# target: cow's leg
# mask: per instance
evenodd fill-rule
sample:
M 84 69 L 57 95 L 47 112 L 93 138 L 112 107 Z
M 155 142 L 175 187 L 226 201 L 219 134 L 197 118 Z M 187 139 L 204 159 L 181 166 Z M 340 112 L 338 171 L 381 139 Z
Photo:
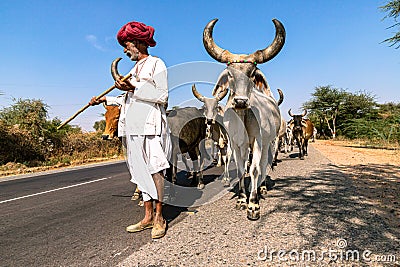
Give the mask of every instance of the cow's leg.
M 239 209 L 245 209 L 247 206 L 247 197 L 246 193 L 244 180 L 245 176 L 245 165 L 247 161 L 243 160 L 248 157 L 247 153 L 249 149 L 242 149 L 239 147 L 235 145 L 236 146 L 232 147 L 234 157 L 236 165 L 237 177 L 239 178 L 238 189 L 239 189 L 237 202 L 236 204 L 236 208 Z
M 224 174 L 223 183 L 224 187 L 229 187 L 230 185 L 229 168 L 229 166 L 231 159 L 232 152 L 229 146 L 227 144 L 224 148 L 225 155 L 223 156 L 224 168 Z
M 307 156 L 308 156 L 308 139 L 304 139 L 303 145 L 304 149 L 304 155 Z
M 248 176 L 249 174 L 249 170 L 252 160 L 252 152 L 250 148 L 248 150 L 248 156 L 245 158 L 247 159 L 245 163 L 245 176 Z
M 299 150 L 299 156 L 300 160 L 304 160 L 303 150 L 303 146 L 301 137 L 296 136 L 296 139 L 295 137 Z
M 169 187 L 168 198 L 170 202 L 174 202 L 176 199 L 176 195 L 174 185 L 176 184 L 177 162 L 177 157 L 176 153 L 172 153 L 171 163 L 169 168 L 166 171 L 166 176 L 167 180 L 169 183 Z
M 275 150 L 273 161 L 272 166 L 276 166 L 277 164 L 278 159 L 277 161 L 278 154 L 281 146 L 281 139 L 278 137 L 277 136 L 274 142 L 274 152 Z
M 252 163 L 250 167 L 251 186 L 248 206 L 247 207 L 247 218 L 251 220 L 258 220 L 260 217 L 260 211 L 258 191 L 258 181 L 261 174 L 260 164 L 261 160 L 261 139 L 257 139 L 253 145 L 253 156 Z
M 267 174 L 267 170 L 270 166 L 272 169 L 273 159 L 273 149 L 272 144 L 269 144 L 269 146 L 267 141 L 263 141 L 263 145 L 260 163 L 260 167 L 261 173 L 259 180 L 260 188 L 260 194 L 265 198 L 268 192 L 274 185 L 274 181 L 271 180 Z
M 193 176 L 193 171 L 189 165 L 188 162 L 187 154 L 186 153 L 182 153 L 184 154 L 181 154 L 182 162 L 184 163 L 185 167 L 186 174 L 186 178 L 191 178 L 189 177 Z
M 192 184 L 197 182 L 197 186 L 199 189 L 203 189 L 204 187 L 202 170 L 200 170 L 199 163 L 201 156 L 200 157 L 200 152 L 198 148 L 197 148 L 193 151 L 189 151 L 190 158 L 192 159 L 193 163 L 194 174 Z
M 284 153 L 286 154 L 288 152 L 287 147 L 287 139 L 285 135 L 283 138 Z
M 218 161 L 216 166 L 218 167 L 222 166 L 222 156 L 221 149 L 218 145 L 217 148 L 218 152 L 217 153 L 218 157 Z

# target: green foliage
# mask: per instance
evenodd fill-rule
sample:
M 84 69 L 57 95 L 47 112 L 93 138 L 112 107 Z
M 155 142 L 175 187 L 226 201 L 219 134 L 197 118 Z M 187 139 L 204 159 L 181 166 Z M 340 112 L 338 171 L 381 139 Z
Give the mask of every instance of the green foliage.
M 389 27 L 389 28 L 393 28 L 397 27 L 398 29 L 394 36 L 390 38 L 385 39 L 384 42 L 390 43 L 390 46 L 393 46 L 398 45 L 394 48 L 398 49 L 400 46 L 400 22 L 397 22 L 397 19 L 400 14 L 400 0 L 391 0 L 393 1 L 389 1 L 386 5 L 380 7 L 381 10 L 388 13 L 384 18 L 385 19 L 392 17 L 396 23 Z
M 315 91 L 312 95 L 312 99 L 304 104 L 303 103 L 303 108 L 311 111 L 311 113 L 321 117 L 323 114 L 327 114 L 329 116 L 337 110 L 344 98 L 344 92 L 340 89 L 334 88 L 330 85 L 326 86 L 321 86 L 315 87 Z
M 106 121 L 104 120 L 99 120 L 101 121 L 96 121 L 93 126 L 94 129 L 99 132 L 104 132 L 105 130 L 106 125 Z
M 38 137 L 43 135 L 44 128 L 43 127 L 46 122 L 48 109 L 48 106 L 40 100 L 18 99 L 15 104 L 10 107 L 4 109 L 0 111 L 0 119 L 8 126 L 15 126 L 21 129 L 28 130 L 34 137 Z
M 80 160 L 84 161 L 96 157 L 106 157 L 120 154 L 120 144 L 117 139 L 110 142 L 101 140 L 101 133 L 97 134 L 83 134 L 80 128 L 66 125 L 58 131 L 57 128 L 62 123 L 60 119 L 56 118 L 49 120 L 47 118 L 48 106 L 40 100 L 19 99 L 11 106 L 0 110 L 0 164 L 5 164 L 9 162 L 18 163 L 31 167 L 36 166 L 45 166 L 50 164 L 59 163 L 63 165 L 68 165 L 73 160 Z
M 348 94 L 343 89 L 335 88 L 330 85 L 327 86 L 320 86 L 316 87 L 311 100 L 303 104 L 303 108 L 309 110 L 311 116 L 318 117 L 320 122 L 320 120 L 324 122 L 332 136 L 335 138 L 336 134 L 336 121 L 341 109 L 344 102 Z M 316 130 L 320 132 L 324 132 L 321 121 L 321 128 Z
M 315 91 L 312 95 L 312 99 L 303 104 L 304 108 L 309 110 L 309 117 L 314 123 L 319 132 L 325 134 L 333 130 L 339 134 L 351 139 L 356 139 L 361 138 L 373 141 L 400 142 L 400 104 L 391 103 L 381 104 L 376 103 L 375 98 L 370 93 L 361 91 L 356 93 L 351 93 L 342 89 L 334 88 L 330 86 L 315 87 Z

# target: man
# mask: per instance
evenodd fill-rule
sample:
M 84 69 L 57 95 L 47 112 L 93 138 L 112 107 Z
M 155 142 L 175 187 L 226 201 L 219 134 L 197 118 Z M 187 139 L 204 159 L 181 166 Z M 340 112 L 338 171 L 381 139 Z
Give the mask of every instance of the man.
M 131 72 L 132 78 L 124 82 L 121 81 L 122 77 L 116 78 L 115 87 L 126 92 L 117 97 L 103 97 L 98 100 L 94 97 L 90 101 L 90 105 L 97 105 L 104 102 L 108 105 L 120 105 L 121 111 L 118 128 L 119 135 L 125 140 L 128 166 L 131 176 L 131 181 L 137 185 L 143 196 L 145 215 L 142 221 L 127 227 L 127 232 L 138 232 L 152 227 L 151 235 L 153 239 L 164 237 L 166 230 L 166 222 L 162 214 L 162 206 L 165 170 L 169 167 L 168 159 L 170 150 L 170 139 L 164 106 L 166 106 L 168 98 L 167 71 L 164 63 L 161 59 L 149 55 L 148 47 L 154 47 L 156 43 L 153 38 L 154 29 L 140 22 L 129 22 L 120 29 L 117 35 L 117 39 L 120 45 L 124 47 L 124 53 L 133 61 L 137 61 Z M 153 200 L 155 204 L 155 214 L 153 214 Z

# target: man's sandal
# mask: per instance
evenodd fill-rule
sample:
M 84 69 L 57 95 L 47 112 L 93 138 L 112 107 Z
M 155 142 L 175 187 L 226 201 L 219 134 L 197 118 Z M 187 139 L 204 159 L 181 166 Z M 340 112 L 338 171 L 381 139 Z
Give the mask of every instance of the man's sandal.
M 158 223 L 155 223 L 151 232 L 151 236 L 154 240 L 155 239 L 161 238 L 165 236 L 166 232 L 167 225 L 165 219 L 162 224 Z
M 153 228 L 153 222 L 147 224 L 143 224 L 141 221 L 135 224 L 131 225 L 129 225 L 126 229 L 126 231 L 131 233 L 143 231 L 143 230 Z

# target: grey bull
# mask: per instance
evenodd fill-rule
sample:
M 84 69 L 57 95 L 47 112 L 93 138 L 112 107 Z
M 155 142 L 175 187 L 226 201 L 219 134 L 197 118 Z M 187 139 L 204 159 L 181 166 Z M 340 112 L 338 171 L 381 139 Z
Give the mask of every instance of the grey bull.
M 281 122 L 281 116 L 277 101 L 275 100 L 265 77 L 261 70 L 257 68 L 257 64 L 265 63 L 275 57 L 283 47 L 286 33 L 282 24 L 277 19 L 273 20 L 276 32 L 273 42 L 266 48 L 250 54 L 234 54 L 216 45 L 213 39 L 212 34 L 217 18 L 207 24 L 203 32 L 203 43 L 208 54 L 216 60 L 222 63 L 227 63 L 227 68 L 220 74 L 213 92 L 214 97 L 222 92 L 229 89 L 230 92 L 224 115 L 224 124 L 227 129 L 237 169 L 239 179 L 239 194 L 237 204 L 238 208 L 247 208 L 247 219 L 256 220 L 260 218 L 260 212 L 258 188 L 266 178 L 268 169 L 273 159 L 273 150 L 272 143 L 279 131 Z M 252 152 L 252 159 L 250 167 L 251 186 L 248 200 L 245 189 L 244 182 L 245 165 L 249 155 L 249 148 Z
M 222 181 L 226 187 L 230 185 L 229 168 L 229 164 L 231 160 L 231 152 L 230 145 L 228 139 L 227 131 L 223 125 L 223 111 L 219 103 L 226 95 L 228 91 L 227 90 L 223 92 L 219 95 L 211 98 L 206 97 L 200 94 L 197 90 L 195 85 L 192 85 L 192 91 L 193 95 L 200 101 L 204 104 L 202 108 L 205 118 L 205 122 L 207 125 L 207 138 L 211 138 L 217 144 L 218 154 L 218 166 L 222 166 L 222 160 L 224 164 L 224 175 Z

